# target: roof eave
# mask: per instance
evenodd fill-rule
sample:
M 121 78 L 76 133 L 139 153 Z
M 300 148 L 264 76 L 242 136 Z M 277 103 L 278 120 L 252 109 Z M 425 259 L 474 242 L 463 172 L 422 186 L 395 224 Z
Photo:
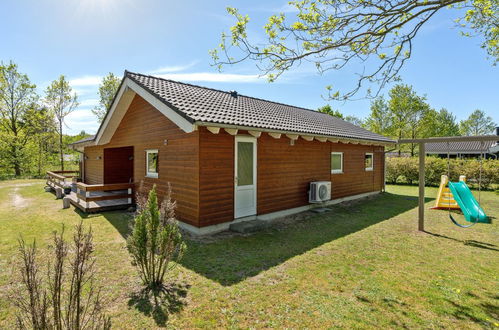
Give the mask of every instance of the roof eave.
M 70 144 L 67 146 L 70 146 L 73 150 L 82 151 L 86 147 L 95 145 L 95 137 L 91 140 L 84 141 L 78 142 L 78 141 Z
M 311 136 L 321 138 L 325 138 L 335 140 L 339 140 L 339 142 L 352 142 L 362 144 L 369 143 L 381 145 L 395 145 L 396 141 L 389 139 L 380 139 L 360 138 L 344 136 L 334 135 L 325 135 L 296 131 L 290 131 L 264 128 L 229 124 L 209 122 L 200 121 L 196 121 L 195 125 L 199 126 L 208 127 L 215 127 L 233 129 L 243 130 L 248 131 L 256 131 L 269 133 L 288 134 L 306 136 Z

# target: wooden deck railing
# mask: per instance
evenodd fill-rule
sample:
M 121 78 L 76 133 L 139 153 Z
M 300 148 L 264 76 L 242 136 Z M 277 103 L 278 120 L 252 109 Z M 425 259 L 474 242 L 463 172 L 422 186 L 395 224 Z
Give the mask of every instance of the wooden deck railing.
M 78 177 L 79 173 L 78 171 L 47 171 L 47 184 L 53 183 L 52 184 L 53 188 L 58 187 L 63 188 L 66 183 L 66 179 L 71 179 L 75 177 Z
M 86 204 L 87 209 L 90 202 L 94 201 L 99 201 L 121 199 L 128 199 L 128 204 L 132 204 L 133 197 L 133 193 L 134 183 L 104 184 L 97 184 L 91 185 L 79 182 L 81 183 L 77 183 L 77 202 L 79 203 L 81 198 Z M 123 193 L 107 194 L 105 193 L 112 191 L 124 191 Z M 92 197 L 92 192 L 94 193 Z

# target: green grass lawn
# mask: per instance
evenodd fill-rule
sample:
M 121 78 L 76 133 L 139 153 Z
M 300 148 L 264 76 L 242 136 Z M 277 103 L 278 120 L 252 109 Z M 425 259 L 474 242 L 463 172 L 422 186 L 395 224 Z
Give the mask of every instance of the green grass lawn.
M 226 236 L 210 240 L 187 240 L 188 250 L 179 267 L 171 274 L 170 281 L 176 289 L 169 306 L 163 313 L 151 315 L 151 306 L 135 298 L 141 284 L 125 248 L 125 237 L 129 232 L 126 212 L 112 212 L 83 217 L 84 224 L 93 228 L 99 278 L 106 298 L 106 307 L 115 328 L 152 328 L 166 325 L 179 328 L 212 327 L 246 328 L 283 327 L 299 328 L 336 327 L 361 328 L 383 327 L 396 328 L 499 328 L 499 241 L 497 220 L 490 224 L 479 224 L 469 229 L 458 228 L 449 221 L 446 211 L 426 211 L 426 233 L 417 233 L 417 187 L 389 186 L 386 193 L 360 202 L 336 206 L 327 214 L 311 215 L 293 223 L 288 223 L 248 236 Z M 73 209 L 61 209 L 62 203 L 51 194 L 43 192 L 43 181 L 37 180 L 0 181 L 0 328 L 11 328 L 14 312 L 5 295 L 11 278 L 12 258 L 17 252 L 17 240 L 20 235 L 29 240 L 35 238 L 40 246 L 46 247 L 52 232 L 65 223 L 68 235 L 83 215 Z M 499 218 L 499 196 L 493 192 L 482 192 L 482 204 L 488 216 Z M 437 188 L 427 188 L 427 207 L 431 206 Z

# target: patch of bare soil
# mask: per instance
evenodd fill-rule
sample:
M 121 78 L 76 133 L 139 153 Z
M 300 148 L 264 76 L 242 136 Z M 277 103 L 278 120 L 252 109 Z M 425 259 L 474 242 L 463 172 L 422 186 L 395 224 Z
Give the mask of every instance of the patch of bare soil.
M 19 186 L 16 186 L 11 193 L 9 193 L 10 198 L 11 196 L 11 201 L 10 205 L 14 207 L 15 208 L 24 208 L 28 206 L 29 206 L 30 202 L 29 199 L 27 199 L 22 196 L 18 193 L 19 188 L 20 184 Z
M 32 186 L 37 184 L 39 183 L 19 183 L 15 184 L 6 184 L 4 185 L 0 184 L 0 188 L 10 188 L 21 187 Z

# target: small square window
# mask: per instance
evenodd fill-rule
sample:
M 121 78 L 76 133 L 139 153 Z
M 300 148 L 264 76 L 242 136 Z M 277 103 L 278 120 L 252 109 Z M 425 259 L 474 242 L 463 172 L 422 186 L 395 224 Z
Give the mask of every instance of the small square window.
M 159 150 L 156 149 L 152 150 L 146 150 L 146 176 L 149 177 L 154 178 L 158 178 L 158 151 Z
M 341 152 L 332 152 L 331 155 L 331 173 L 335 174 L 342 173 L 343 173 L 343 153 Z
M 368 171 L 372 171 L 373 169 L 373 153 L 366 153 L 365 156 L 365 170 Z

